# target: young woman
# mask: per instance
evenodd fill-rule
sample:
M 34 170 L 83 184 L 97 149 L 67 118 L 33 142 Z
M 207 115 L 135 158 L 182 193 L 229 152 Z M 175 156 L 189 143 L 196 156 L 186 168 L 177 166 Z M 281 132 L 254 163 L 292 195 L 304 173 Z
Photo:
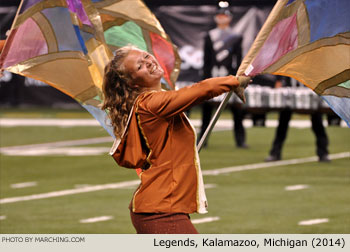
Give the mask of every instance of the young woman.
M 222 77 L 207 79 L 188 87 L 177 90 L 167 91 L 162 91 L 160 81 L 164 72 L 155 58 L 147 52 L 131 47 L 123 47 L 116 51 L 115 57 L 106 67 L 103 88 L 105 98 L 102 109 L 107 109 L 113 126 L 116 140 L 110 152 L 120 166 L 142 170 L 139 174 L 141 182 L 134 194 L 129 207 L 132 221 L 137 233 L 197 233 L 189 217 L 190 212 L 206 213 L 207 204 L 196 144 L 196 133 L 190 122 L 183 112 L 194 105 L 228 91 L 239 85 L 237 78 L 233 76 Z

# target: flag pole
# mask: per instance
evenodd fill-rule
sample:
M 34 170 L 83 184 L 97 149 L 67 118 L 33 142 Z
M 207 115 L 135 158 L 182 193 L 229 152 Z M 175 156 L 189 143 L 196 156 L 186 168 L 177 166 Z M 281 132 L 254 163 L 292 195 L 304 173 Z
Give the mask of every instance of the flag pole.
M 23 4 L 23 0 L 21 0 L 21 1 L 16 12 L 16 14 L 13 22 L 9 31 L 12 31 L 14 28 L 15 24 L 17 20 L 17 18 L 21 9 Z
M 229 91 L 231 92 L 226 93 L 223 100 L 220 104 L 214 115 L 204 133 L 199 142 L 197 146 L 198 151 L 199 153 L 201 149 L 208 136 L 214 127 L 221 113 L 226 106 L 231 96 L 233 91 Z
M 229 101 L 231 97 L 233 92 L 235 92 L 240 99 L 245 103 L 246 101 L 244 94 L 244 90 L 248 85 L 250 81 L 250 77 L 242 76 L 236 76 L 240 84 L 239 86 L 235 88 L 231 91 L 225 94 L 223 101 L 220 104 L 209 124 L 209 125 L 205 131 L 199 142 L 197 146 L 198 151 L 199 153 L 203 145 L 210 133 L 214 127 L 219 117 Z

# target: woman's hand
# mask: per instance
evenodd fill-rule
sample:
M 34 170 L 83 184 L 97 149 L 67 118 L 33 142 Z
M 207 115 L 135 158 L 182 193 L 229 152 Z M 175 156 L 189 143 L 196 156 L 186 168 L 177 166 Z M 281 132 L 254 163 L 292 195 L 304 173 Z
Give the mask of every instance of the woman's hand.
M 233 90 L 236 94 L 242 101 L 244 103 L 246 103 L 246 99 L 244 93 L 245 88 L 252 82 L 251 78 L 246 76 L 239 76 L 237 77 L 239 84 L 239 85 L 234 87 Z
M 227 76 L 230 78 L 231 84 L 232 84 L 236 87 L 240 85 L 240 81 L 239 80 L 236 76 L 231 75 Z
M 239 76 L 237 77 L 241 87 L 246 88 L 251 82 L 252 84 L 252 81 L 250 77 L 246 76 Z

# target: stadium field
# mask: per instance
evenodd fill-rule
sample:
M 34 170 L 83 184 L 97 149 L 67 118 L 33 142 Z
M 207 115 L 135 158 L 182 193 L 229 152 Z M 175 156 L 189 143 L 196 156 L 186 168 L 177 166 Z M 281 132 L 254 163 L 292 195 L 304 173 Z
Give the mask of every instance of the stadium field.
M 283 153 L 283 163 L 263 163 L 271 144 L 275 128 L 247 128 L 247 134 L 249 149 L 237 149 L 234 145 L 231 130 L 216 131 L 211 134 L 209 146 L 200 152 L 201 162 L 209 205 L 209 213 L 204 215 L 192 214 L 191 219 L 200 233 L 350 233 L 350 132 L 348 128 L 338 127 L 328 127 L 327 131 L 330 141 L 330 151 L 332 159 L 331 163 L 319 163 L 315 159 L 315 138 L 310 128 L 290 128 Z M 1 149 L 0 186 L 0 233 L 117 233 L 135 233 L 129 217 L 128 205 L 138 182 L 137 174 L 132 170 L 119 167 L 107 153 L 111 143 L 106 132 L 97 126 L 82 127 L 30 126 L 17 126 L 13 127 L 1 127 L 0 136 Z M 35 144 L 64 142 L 56 147 L 43 147 L 35 154 Z M 19 146 L 30 145 L 31 152 L 26 152 L 26 148 L 20 148 L 7 152 L 9 146 Z M 76 141 L 83 139 L 103 139 L 99 142 L 88 143 Z

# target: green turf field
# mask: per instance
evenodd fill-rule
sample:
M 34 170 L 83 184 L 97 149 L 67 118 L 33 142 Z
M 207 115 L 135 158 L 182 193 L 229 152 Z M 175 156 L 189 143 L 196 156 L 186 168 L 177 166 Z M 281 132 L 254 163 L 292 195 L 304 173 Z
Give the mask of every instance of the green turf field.
M 204 176 L 204 182 L 210 186 L 206 191 L 209 204 L 209 213 L 204 215 L 192 214 L 192 220 L 208 217 L 219 217 L 219 220 L 195 225 L 200 233 L 350 233 L 350 158 L 335 159 L 330 163 L 311 162 L 302 164 L 282 166 Z M 135 233 L 129 217 L 128 207 L 135 185 L 118 189 L 106 189 L 82 193 L 75 193 L 68 195 L 0 204 L 0 233 Z M 14 156 L 0 155 L 0 199 L 48 193 L 91 186 L 111 184 L 139 179 L 133 170 L 118 167 L 108 154 L 89 156 L 65 156 L 61 155 L 29 156 Z M 209 146 L 200 153 L 202 169 L 207 170 L 249 164 L 261 163 L 268 153 L 274 133 L 273 128 L 248 128 L 247 136 L 250 149 L 242 150 L 234 147 L 231 131 L 214 132 L 211 136 Z M 108 136 L 100 127 L 73 127 L 69 128 L 53 127 L 2 127 L 0 133 L 1 147 L 100 137 Z M 311 130 L 290 128 L 283 154 L 283 160 L 315 156 L 315 140 Z M 327 131 L 330 139 L 330 153 L 350 152 L 350 132 L 349 128 L 328 127 Z M 328 219 L 327 223 L 305 226 L 298 225 L 298 222 L 311 219 Z M 81 220 L 100 216 L 111 216 L 110 220 L 93 223 L 80 223 Z M 36 186 L 12 189 L 11 185 L 24 182 L 36 182 Z M 306 189 L 286 192 L 285 187 L 292 185 L 308 185 Z M 110 143 L 83 146 L 110 147 Z M 34 113 L 34 118 L 39 117 Z

